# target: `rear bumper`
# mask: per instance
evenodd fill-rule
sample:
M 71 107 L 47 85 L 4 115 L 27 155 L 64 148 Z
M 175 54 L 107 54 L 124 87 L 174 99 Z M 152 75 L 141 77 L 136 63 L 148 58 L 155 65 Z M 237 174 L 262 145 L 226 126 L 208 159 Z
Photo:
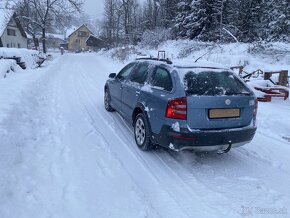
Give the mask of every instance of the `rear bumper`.
M 252 140 L 254 136 L 256 131 L 256 127 L 247 127 L 231 129 L 215 130 L 197 130 L 183 129 L 179 132 L 173 131 L 171 127 L 167 126 L 163 126 L 159 135 L 154 135 L 154 141 L 160 145 L 177 151 L 186 149 L 190 149 L 202 151 L 207 151 L 224 150 L 230 145 L 233 147 L 238 147 L 248 143 Z

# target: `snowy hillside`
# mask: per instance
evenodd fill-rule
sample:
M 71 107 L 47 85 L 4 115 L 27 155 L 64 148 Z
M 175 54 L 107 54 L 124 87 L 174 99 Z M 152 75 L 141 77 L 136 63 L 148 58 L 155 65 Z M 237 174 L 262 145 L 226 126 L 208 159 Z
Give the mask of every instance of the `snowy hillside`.
M 156 48 L 152 49 L 145 46 L 130 46 L 129 50 L 126 46 L 126 61 L 132 60 L 140 55 L 149 55 L 156 56 L 158 51 L 165 51 L 168 58 L 173 59 L 189 59 L 194 61 L 200 57 L 203 60 L 220 63 L 228 67 L 231 67 L 241 65 L 245 66 L 245 70 L 251 72 L 258 69 L 261 69 L 265 71 L 271 71 L 284 69 L 289 70 L 290 68 L 290 44 L 282 43 L 271 43 L 266 45 L 262 45 L 245 43 L 238 43 L 224 44 L 210 43 L 188 40 L 170 40 L 164 42 Z M 122 57 L 122 48 L 117 48 L 103 52 L 107 56 L 112 57 L 116 60 Z
M 160 149 L 148 153 L 140 151 L 135 143 L 131 126 L 122 119 L 118 113 L 109 113 L 104 109 L 103 100 L 104 85 L 110 73 L 118 72 L 124 64 L 118 60 L 112 60 L 111 56 L 116 50 L 97 53 L 67 54 L 58 57 L 47 67 L 10 76 L 0 82 L 0 218 L 18 217 L 25 218 L 37 217 L 41 218 L 50 217 L 60 218 L 123 217 L 141 218 L 150 217 L 178 218 L 187 217 L 227 217 L 262 216 L 289 217 L 290 209 L 290 162 L 288 161 L 290 152 L 290 100 L 285 101 L 276 99 L 269 103 L 260 103 L 258 114 L 258 131 L 252 143 L 221 156 L 214 153 L 196 153 L 189 151 L 176 152 Z M 249 44 L 231 44 L 214 47 L 193 44 L 189 41 L 165 42 L 159 49 L 167 50 L 171 57 L 182 59 L 195 59 L 211 50 L 203 59 L 221 63 L 230 66 L 246 64 L 245 70 L 251 71 L 261 67 L 266 70 L 283 69 L 290 70 L 289 53 L 283 54 L 284 50 L 289 51 L 289 45 L 273 45 L 272 50 L 278 51 L 274 58 L 268 55 L 266 50 L 260 53 L 249 53 Z M 133 60 L 137 53 L 156 54 L 156 50 L 140 48 L 134 48 L 126 61 Z

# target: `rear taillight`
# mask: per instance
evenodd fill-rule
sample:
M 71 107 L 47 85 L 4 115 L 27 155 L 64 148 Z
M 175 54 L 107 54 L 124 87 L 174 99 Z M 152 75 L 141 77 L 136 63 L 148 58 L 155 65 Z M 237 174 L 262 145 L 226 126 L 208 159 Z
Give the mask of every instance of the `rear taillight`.
M 253 115 L 256 119 L 258 108 L 258 101 L 256 98 L 255 103 L 255 105 L 253 113 Z
M 177 99 L 169 100 L 166 111 L 166 117 L 169 118 L 175 119 L 186 120 L 187 118 L 187 102 L 186 98 L 179 98 Z

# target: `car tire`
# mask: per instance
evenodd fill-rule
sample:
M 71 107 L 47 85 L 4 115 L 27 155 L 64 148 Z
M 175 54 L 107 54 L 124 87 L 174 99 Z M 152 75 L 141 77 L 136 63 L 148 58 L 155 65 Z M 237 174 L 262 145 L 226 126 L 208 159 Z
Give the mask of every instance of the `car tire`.
M 152 149 L 153 147 L 153 145 L 151 141 L 151 131 L 150 131 L 148 122 L 146 118 L 143 113 L 139 113 L 136 117 L 134 123 L 134 135 L 135 141 L 137 145 L 140 149 L 144 151 L 148 151 Z
M 104 101 L 105 109 L 109 112 L 111 112 L 116 111 L 112 108 L 111 103 L 111 97 L 108 89 L 106 87 L 104 97 Z

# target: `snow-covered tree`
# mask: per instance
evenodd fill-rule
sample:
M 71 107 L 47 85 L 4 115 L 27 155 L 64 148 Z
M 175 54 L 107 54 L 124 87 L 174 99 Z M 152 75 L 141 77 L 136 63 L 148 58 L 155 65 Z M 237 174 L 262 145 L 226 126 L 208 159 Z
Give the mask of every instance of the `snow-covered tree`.
M 109 2 L 115 1 L 119 2 L 118 19 L 112 19 L 113 16 L 107 16 L 107 22 L 106 29 L 109 26 L 119 26 L 117 33 L 124 35 L 129 35 L 133 32 L 137 32 L 141 35 L 144 31 L 149 30 L 153 31 L 159 28 L 166 28 L 172 32 L 175 38 L 198 39 L 204 41 L 217 41 L 226 42 L 233 41 L 250 42 L 264 40 L 290 40 L 290 9 L 290 0 L 194 0 L 146 0 L 142 7 L 137 10 L 132 10 L 132 0 L 105 0 Z M 115 18 L 117 13 L 114 13 Z
M 141 39 L 141 45 L 145 47 L 154 48 L 154 49 L 158 47 L 161 43 L 167 40 L 171 39 L 171 35 L 170 30 L 163 28 L 157 28 L 154 30 L 146 30 L 143 34 Z
M 262 17 L 263 25 L 262 27 L 264 31 L 264 35 L 267 39 L 268 40 L 290 40 L 290 1 L 288 0 L 275 0 L 270 2 L 265 0 L 264 11 L 265 12 Z
M 221 23 L 222 19 L 223 7 L 223 0 L 195 0 L 191 2 L 187 1 L 181 1 L 179 4 L 179 8 L 180 12 L 176 18 L 176 23 L 175 27 L 179 33 L 177 34 L 179 37 L 192 39 L 197 38 L 207 41 L 212 40 L 218 40 L 220 37 L 220 31 L 222 27 Z
M 38 28 L 41 30 L 42 38 L 43 51 L 46 52 L 46 33 L 49 28 L 56 24 L 60 25 L 65 23 L 68 19 L 67 18 L 72 16 L 75 12 L 81 10 L 82 2 L 79 0 L 37 0 L 39 1 L 33 0 L 20 0 L 16 6 L 16 9 L 21 13 L 17 13 L 19 17 L 25 25 L 24 26 L 31 28 Z

